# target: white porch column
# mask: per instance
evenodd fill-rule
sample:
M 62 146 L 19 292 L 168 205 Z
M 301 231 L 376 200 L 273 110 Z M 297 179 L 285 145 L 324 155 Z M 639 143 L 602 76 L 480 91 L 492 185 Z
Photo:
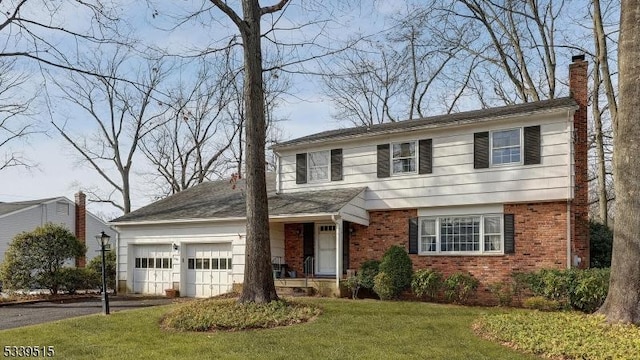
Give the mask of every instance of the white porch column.
M 336 227 L 336 288 L 339 292 L 339 285 L 343 270 L 343 240 L 342 242 L 343 234 L 343 220 L 339 217 L 334 220 Z

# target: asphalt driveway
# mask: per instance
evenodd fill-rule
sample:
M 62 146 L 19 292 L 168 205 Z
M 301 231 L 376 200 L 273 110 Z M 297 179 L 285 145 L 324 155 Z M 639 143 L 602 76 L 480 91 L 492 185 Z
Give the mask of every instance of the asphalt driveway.
M 101 313 L 102 309 L 101 299 L 98 298 L 94 299 L 69 300 L 50 302 L 43 302 L 24 304 L 17 304 L 4 306 L 0 307 L 0 330 L 8 329 L 54 321 L 69 318 L 86 315 Z M 109 298 L 110 308 L 110 312 L 161 305 L 172 303 L 173 299 L 159 298 L 120 297 Z

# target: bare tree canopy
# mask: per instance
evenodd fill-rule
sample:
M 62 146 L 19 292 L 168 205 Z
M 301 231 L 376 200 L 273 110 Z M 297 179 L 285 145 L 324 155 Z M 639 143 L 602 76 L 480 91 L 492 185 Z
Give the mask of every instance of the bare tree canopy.
M 117 52 L 107 58 L 98 53 L 92 65 L 87 65 L 93 73 L 105 75 L 90 75 L 70 72 L 66 81 L 51 79 L 63 94 L 63 101 L 81 111 L 95 126 L 94 131 L 86 134 L 76 131 L 78 125 L 70 126 L 67 119 L 52 123 L 56 130 L 78 153 L 82 161 L 86 163 L 108 183 L 110 188 L 107 192 L 88 189 L 87 191 L 91 196 L 90 201 L 108 203 L 122 210 L 125 214 L 131 211 L 131 173 L 133 169 L 134 156 L 139 148 L 140 141 L 151 131 L 163 124 L 163 114 L 167 109 L 162 102 L 154 101 L 154 93 L 160 86 L 166 75 L 166 71 L 161 61 L 150 61 L 140 66 L 135 83 L 118 80 L 123 77 L 121 73 L 130 69 L 124 66 L 129 55 L 126 51 L 122 53 Z M 113 198 L 114 192 L 120 194 L 121 201 Z

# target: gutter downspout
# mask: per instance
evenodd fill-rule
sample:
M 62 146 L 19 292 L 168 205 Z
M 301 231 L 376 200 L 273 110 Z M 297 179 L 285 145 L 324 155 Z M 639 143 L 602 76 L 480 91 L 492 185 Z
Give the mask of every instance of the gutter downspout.
M 281 179 L 281 158 L 280 154 L 275 151 L 273 152 L 276 157 L 276 194 L 281 194 L 282 191 L 281 186 L 282 186 Z
M 569 111 L 568 117 L 569 131 L 569 140 L 568 144 L 569 148 L 568 175 L 567 201 L 566 238 L 567 245 L 566 253 L 567 269 L 571 269 L 572 265 L 572 250 L 571 252 L 572 237 L 571 204 L 574 197 L 574 187 L 575 179 L 572 171 L 575 160 L 575 154 L 574 145 L 575 137 L 574 135 L 573 118 L 575 111 Z
M 340 281 L 342 273 L 342 263 L 343 245 L 341 240 L 342 238 L 343 230 L 342 228 L 343 222 L 340 215 L 331 214 L 331 219 L 336 226 L 336 291 L 339 296 L 340 289 Z
M 119 285 L 119 273 L 120 267 L 119 263 L 120 253 L 120 245 L 119 232 L 115 229 L 117 228 L 112 228 L 116 234 L 116 239 L 115 252 L 116 256 L 115 277 L 115 282 L 114 295 L 116 295 L 118 291 Z

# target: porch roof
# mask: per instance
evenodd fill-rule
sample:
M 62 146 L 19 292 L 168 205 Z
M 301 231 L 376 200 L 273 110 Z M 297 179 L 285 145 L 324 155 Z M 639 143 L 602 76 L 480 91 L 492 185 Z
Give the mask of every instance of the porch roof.
M 245 200 L 245 181 L 241 180 L 234 184 L 226 180 L 203 183 L 148 205 L 111 221 L 112 224 L 123 225 L 139 223 L 156 223 L 195 220 L 212 220 L 237 219 L 246 217 Z M 318 191 L 279 194 L 275 194 L 275 175 L 270 172 L 267 176 L 267 185 L 269 212 L 271 217 L 286 217 L 307 216 L 317 214 L 336 214 L 366 189 L 361 187 Z

